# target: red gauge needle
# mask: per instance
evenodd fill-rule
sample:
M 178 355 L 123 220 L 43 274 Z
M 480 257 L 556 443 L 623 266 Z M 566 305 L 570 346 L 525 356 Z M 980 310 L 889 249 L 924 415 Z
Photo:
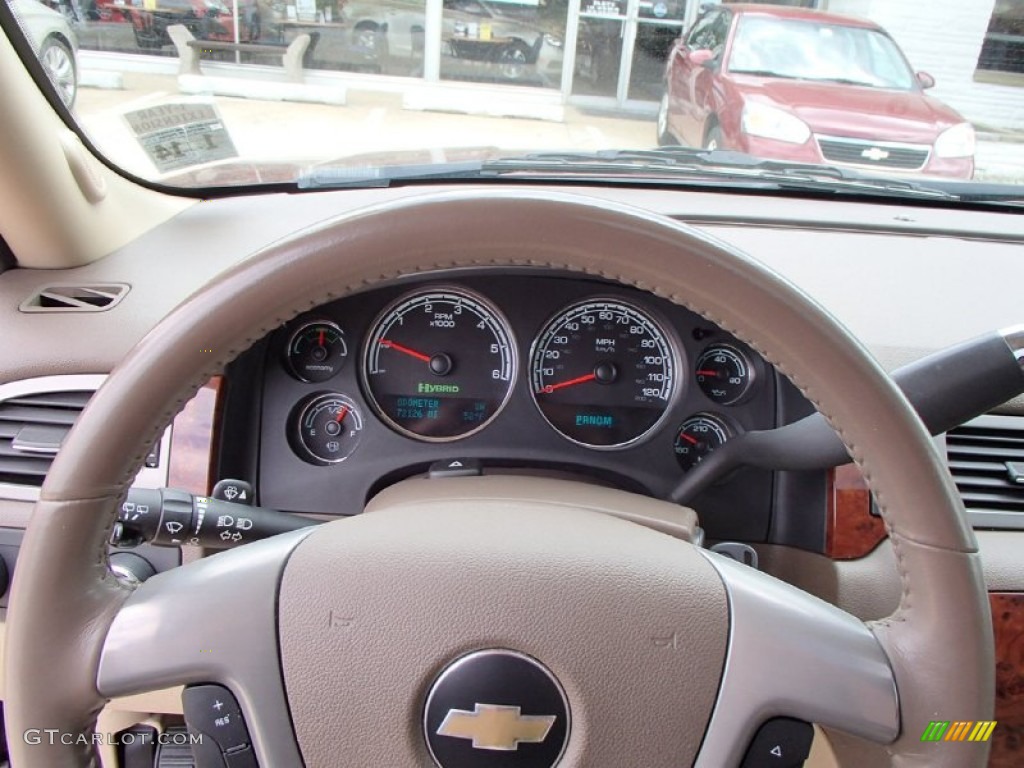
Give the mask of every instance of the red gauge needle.
M 318 346 L 323 347 L 324 347 L 325 337 L 325 331 L 320 329 L 319 334 L 319 339 Z
M 718 377 L 719 373 L 714 370 L 697 370 L 696 373 L 698 375 L 714 377 Z
M 679 436 L 683 439 L 692 445 L 696 445 L 700 442 L 698 440 L 690 435 L 683 433 L 682 432 Z
M 390 340 L 385 339 L 381 339 L 379 343 L 381 347 L 392 349 L 408 355 L 423 362 L 430 363 L 431 357 Z
M 350 411 L 349 407 L 345 404 L 339 411 L 335 419 L 338 424 L 341 424 Z
M 540 393 L 549 394 L 557 390 L 595 380 L 597 378 L 595 373 L 592 373 L 569 380 L 557 384 L 544 386 L 540 391 Z

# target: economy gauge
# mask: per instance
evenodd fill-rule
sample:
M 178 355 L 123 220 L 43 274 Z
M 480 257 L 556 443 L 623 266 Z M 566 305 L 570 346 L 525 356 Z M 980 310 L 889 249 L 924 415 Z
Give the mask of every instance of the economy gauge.
M 416 292 L 391 305 L 374 324 L 365 345 L 363 377 L 367 395 L 377 414 L 396 431 L 421 440 L 444 441 L 462 438 L 483 428 L 496 416 L 508 398 L 516 370 L 516 351 L 505 321 L 483 298 L 462 289 L 441 288 Z
M 302 326 L 291 336 L 287 352 L 288 363 L 293 374 L 302 381 L 311 382 L 322 382 L 334 376 L 344 363 L 348 352 L 344 334 L 338 326 L 331 322 L 317 321 Z
M 658 323 L 644 311 L 630 304 L 614 299 L 595 299 L 571 306 L 554 317 L 542 330 L 534 343 L 531 358 L 530 382 L 533 396 L 542 414 L 556 430 L 569 439 L 589 447 L 610 448 L 625 446 L 647 435 L 662 418 L 674 394 L 678 367 L 673 345 Z

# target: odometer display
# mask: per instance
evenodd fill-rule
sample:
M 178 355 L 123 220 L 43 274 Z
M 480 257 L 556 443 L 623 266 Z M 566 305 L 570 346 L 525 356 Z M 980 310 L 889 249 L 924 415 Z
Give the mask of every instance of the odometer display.
M 439 441 L 461 438 L 482 428 L 494 418 L 507 400 L 516 371 L 515 349 L 504 321 L 493 308 L 475 295 L 462 290 L 440 289 L 417 292 L 389 307 L 375 323 L 366 343 L 363 374 L 367 394 L 377 414 L 398 432 L 424 440 Z
M 675 388 L 677 366 L 673 347 L 665 333 L 649 315 L 636 307 L 618 300 L 592 300 L 569 307 L 548 322 L 535 341 L 531 355 L 530 383 L 534 398 L 542 414 L 555 429 L 569 439 L 587 446 L 608 448 L 624 446 L 645 436 L 662 418 L 672 398 Z

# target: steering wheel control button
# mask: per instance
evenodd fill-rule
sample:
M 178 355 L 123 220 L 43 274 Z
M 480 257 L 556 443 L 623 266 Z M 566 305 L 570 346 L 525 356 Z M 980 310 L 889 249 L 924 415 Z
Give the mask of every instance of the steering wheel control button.
M 226 764 L 226 768 L 258 768 L 258 763 L 254 753 L 250 746 L 235 752 L 231 752 L 224 755 L 224 759 Z M 200 766 L 195 767 L 200 768 Z
M 201 735 L 204 745 L 208 742 L 216 745 L 224 756 L 228 765 L 234 765 L 230 760 L 231 756 L 247 750 L 251 742 L 239 705 L 231 692 L 223 686 L 210 684 L 187 687 L 182 695 L 183 713 L 190 732 L 197 736 Z M 238 765 L 257 765 L 254 760 L 250 763 L 242 762 Z
M 757 552 L 754 548 L 747 544 L 738 542 L 721 542 L 710 547 L 710 551 L 714 552 L 755 569 L 759 568 L 759 560 Z
M 429 750 L 438 768 L 552 768 L 559 763 L 567 744 L 570 727 L 570 711 L 564 691 L 552 673 L 531 657 L 510 650 L 493 649 L 474 652 L 455 661 L 442 672 L 431 687 L 424 709 L 424 731 Z
M 215 499 L 237 504 L 252 505 L 254 501 L 254 494 L 252 485 L 247 481 L 231 479 L 222 479 L 215 484 L 211 496 Z
M 752 742 L 740 768 L 800 768 L 808 757 L 813 737 L 813 729 L 810 724 L 796 719 L 780 717 L 765 722 L 759 729 Z
M 460 458 L 448 460 L 433 462 L 428 469 L 428 477 L 431 479 L 455 477 L 478 476 L 482 474 L 482 465 L 479 460 Z

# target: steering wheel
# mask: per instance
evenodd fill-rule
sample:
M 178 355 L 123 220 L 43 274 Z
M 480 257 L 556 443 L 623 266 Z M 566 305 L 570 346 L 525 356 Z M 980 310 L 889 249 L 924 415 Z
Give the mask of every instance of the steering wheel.
M 457 738 L 464 765 L 610 767 L 737 766 L 760 723 L 779 714 L 814 722 L 881 745 L 892 766 L 983 766 L 987 743 L 929 744 L 919 738 L 932 719 L 990 720 L 994 698 L 991 621 L 976 542 L 937 450 L 902 395 L 848 331 L 799 290 L 739 251 L 675 221 L 615 203 L 560 193 L 476 189 L 408 197 L 345 215 L 266 248 L 195 293 L 138 344 L 90 401 L 49 471 L 21 550 L 7 620 L 6 707 L 11 755 L 15 768 L 66 768 L 96 764 L 88 739 L 105 699 L 182 684 L 218 683 L 234 692 L 262 768 L 430 765 L 423 702 L 477 686 L 474 716 L 515 709 L 511 724 L 467 728 L 500 752 Z M 157 435 L 202 384 L 247 347 L 294 316 L 327 301 L 414 274 L 489 267 L 548 267 L 630 284 L 685 306 L 749 343 L 792 380 L 831 422 L 865 475 L 885 520 L 902 584 L 900 607 L 886 619 L 868 624 L 787 584 L 667 536 L 599 512 L 652 501 L 612 490 L 595 505 L 592 487 L 569 482 L 450 479 L 408 484 L 376 501 L 368 513 L 258 542 L 159 574 L 133 591 L 108 573 L 105 544 L 124 493 Z M 458 675 L 478 652 L 529 664 L 532 672 L 517 675 L 526 698 L 559 691 L 546 730 L 510 705 L 491 708 L 480 673 Z M 35 727 L 73 735 L 31 746 L 17 735 Z M 527 749 L 562 735 L 556 754 Z M 457 763 L 435 754 L 443 768 Z

